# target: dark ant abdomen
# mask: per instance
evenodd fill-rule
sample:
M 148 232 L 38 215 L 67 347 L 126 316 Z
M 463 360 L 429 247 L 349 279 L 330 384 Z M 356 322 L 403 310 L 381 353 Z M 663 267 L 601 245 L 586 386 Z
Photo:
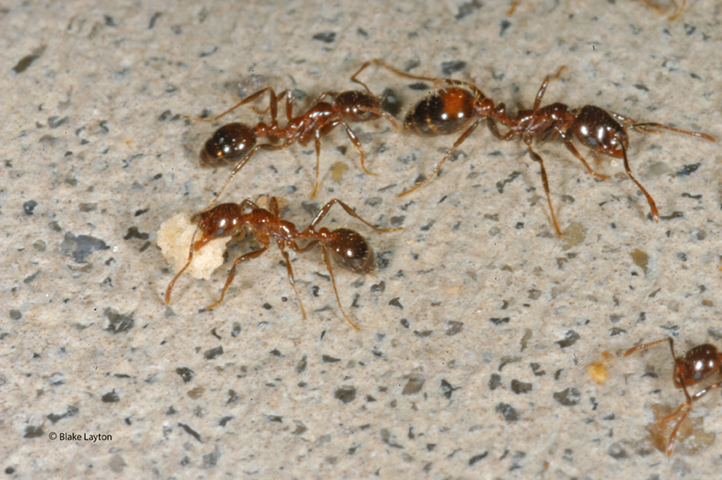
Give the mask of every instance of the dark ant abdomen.
M 375 252 L 363 236 L 352 230 L 344 228 L 340 228 L 331 232 L 333 240 L 328 245 L 334 259 L 338 265 L 347 270 L 360 274 L 368 273 L 374 270 L 375 266 Z
M 595 151 L 619 158 L 622 156 L 620 142 L 628 143 L 626 131 L 611 115 L 601 108 L 591 105 L 587 105 L 578 110 L 576 114 L 576 118 L 571 129 L 574 135 L 582 144 Z
M 416 134 L 423 136 L 433 136 L 453 133 L 463 128 L 476 115 L 473 109 L 475 97 L 466 90 L 461 88 L 451 87 L 446 88 L 427 96 L 418 103 L 413 110 L 408 113 L 405 119 L 404 127 Z
M 201 163 L 206 166 L 216 166 L 228 163 L 235 163 L 246 155 L 256 144 L 256 137 L 252 128 L 242 123 L 230 123 L 219 128 L 206 142 L 200 154 Z
M 718 355 L 717 349 L 714 345 L 708 344 L 702 344 L 691 349 L 685 354 L 683 366 L 684 372 L 683 377 L 685 385 L 692 385 L 707 377 L 716 371 L 720 367 L 716 360 Z

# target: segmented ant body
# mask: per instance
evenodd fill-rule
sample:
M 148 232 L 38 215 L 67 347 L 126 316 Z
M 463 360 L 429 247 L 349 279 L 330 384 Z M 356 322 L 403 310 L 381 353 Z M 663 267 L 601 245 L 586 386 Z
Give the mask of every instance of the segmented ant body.
M 350 122 L 365 122 L 385 117 L 398 131 L 398 124 L 392 116 L 381 109 L 381 99 L 372 95 L 361 91 L 323 92 L 308 110 L 300 115 L 293 117 L 294 96 L 292 91 L 285 90 L 277 95 L 273 88 L 267 87 L 245 98 L 228 110 L 211 119 L 193 119 L 197 121 L 211 122 L 219 119 L 238 108 L 259 98 L 268 92 L 269 96 L 269 106 L 265 111 L 254 110 L 260 114 L 270 110 L 271 120 L 269 124 L 260 121 L 255 127 L 236 122 L 222 126 L 207 140 L 201 153 L 201 161 L 208 165 L 217 165 L 223 163 L 237 163 L 211 206 L 215 205 L 218 198 L 233 178 L 253 156 L 259 149 L 283 149 L 294 143 L 299 143 L 304 146 L 313 139 L 316 152 L 316 177 L 312 198 L 316 195 L 319 184 L 319 169 L 321 145 L 320 138 L 339 125 L 344 128 L 350 140 L 359 152 L 361 167 L 365 173 L 373 175 L 365 166 L 365 154 L 360 141 L 348 124 Z M 284 128 L 278 124 L 278 101 L 284 97 L 287 122 Z M 262 137 L 268 137 L 269 143 L 257 144 L 257 140 Z M 332 97 L 333 102 L 324 101 Z
M 515 115 L 508 118 L 509 131 L 501 136 L 491 118 L 489 124 L 490 129 L 498 138 L 509 141 L 519 139 L 524 141 L 533 160 L 540 164 L 543 185 L 548 201 L 552 219 L 557 234 L 562 235 L 552 205 L 547 176 L 542 158 L 532 149 L 532 142 L 536 137 L 540 142 L 561 138 L 567 148 L 585 167 L 589 173 L 599 180 L 607 177 L 594 171 L 573 144 L 573 138 L 595 152 L 623 160 L 626 173 L 644 194 L 650 206 L 652 218 L 659 222 L 659 213 L 653 198 L 634 176 L 631 171 L 627 155 L 629 146 L 628 129 L 638 129 L 649 131 L 664 129 L 716 142 L 716 138 L 703 133 L 688 131 L 652 122 L 640 123 L 630 118 L 589 105 L 574 110 L 561 102 L 539 107 L 550 79 L 548 76 L 540 86 L 532 110 L 521 110 Z M 561 67 L 553 78 L 558 77 L 565 67 Z
M 722 380 L 713 383 L 691 396 L 686 387 L 695 385 L 716 374 L 722 374 L 722 355 L 714 345 L 708 344 L 699 345 L 686 352 L 684 356 L 678 358 L 675 353 L 673 339 L 670 337 L 633 347 L 625 352 L 624 356 L 626 357 L 637 351 L 665 342 L 669 343 L 674 363 L 674 387 L 683 389 L 686 399 L 673 413 L 661 420 L 678 418 L 668 440 L 666 451 L 668 458 L 673 452 L 679 427 L 686 418 L 691 410 L 694 403 L 713 389 L 722 387 Z
M 474 131 L 483 120 L 495 120 L 511 127 L 504 103 L 495 105 L 493 100 L 483 94 L 479 88 L 468 82 L 453 79 L 424 77 L 408 74 L 390 66 L 380 60 L 376 59 L 366 62 L 350 80 L 369 88 L 355 77 L 370 65 L 378 65 L 401 77 L 432 82 L 435 90 L 423 99 L 407 113 L 404 122 L 404 129 L 421 136 L 445 135 L 464 131 L 429 175 L 414 187 L 398 195 L 404 196 L 422 187 L 432 179 L 451 155 Z
M 383 229 L 373 226 L 340 200 L 334 199 L 325 204 L 308 227 L 300 232 L 293 223 L 280 219 L 276 197 L 270 199 L 270 210 L 265 210 L 246 198 L 241 204 L 229 203 L 221 204 L 200 214 L 196 231 L 201 231 L 201 240 L 191 242 L 187 263 L 176 275 L 167 287 L 165 298 L 166 305 L 170 303 L 172 288 L 177 280 L 191 263 L 195 252 L 213 239 L 235 236 L 245 227 L 264 247 L 238 257 L 234 262 L 229 272 L 219 300 L 206 308 L 213 309 L 222 303 L 226 292 L 234 278 L 237 265 L 245 261 L 262 255 L 274 240 L 283 255 L 287 267 L 288 277 L 300 304 L 304 319 L 307 317 L 297 290 L 287 248 L 299 253 L 309 251 L 317 245 L 321 246 L 338 304 L 344 317 L 356 330 L 360 329 L 346 314 L 341 304 L 336 285 L 331 262 L 331 256 L 339 266 L 355 273 L 364 274 L 373 271 L 375 267 L 375 253 L 365 238 L 355 231 L 347 228 L 331 230 L 324 227 L 316 229 L 317 224 L 326 216 L 333 205 L 338 204 L 350 215 L 377 231 L 384 232 L 399 230 L 399 228 Z M 303 240 L 308 241 L 301 246 L 297 243 Z M 251 212 L 245 213 L 248 208 Z

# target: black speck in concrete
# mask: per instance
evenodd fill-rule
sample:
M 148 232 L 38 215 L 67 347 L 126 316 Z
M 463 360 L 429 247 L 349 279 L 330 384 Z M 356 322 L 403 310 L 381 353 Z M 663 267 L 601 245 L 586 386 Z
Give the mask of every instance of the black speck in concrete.
M 561 391 L 553 393 L 553 398 L 559 403 L 564 406 L 574 406 L 579 404 L 581 400 L 581 393 L 576 387 L 570 387 Z
M 110 308 L 106 308 L 102 314 L 109 319 L 109 323 L 105 330 L 111 333 L 116 334 L 126 332 L 132 329 L 134 325 L 133 313 L 126 315 L 119 313 Z
M 162 14 L 162 12 L 155 12 L 152 16 L 150 20 L 148 25 L 148 29 L 153 29 L 158 19 Z
M 521 172 L 515 171 L 508 176 L 505 180 L 499 181 L 496 183 L 496 187 L 499 193 L 503 194 L 505 186 L 521 175 Z
M 500 31 L 499 35 L 500 37 L 503 36 L 507 29 L 511 26 L 511 22 L 509 22 L 509 21 L 505 19 L 500 22 Z
M 339 400 L 345 404 L 352 402 L 356 398 L 357 392 L 357 388 L 350 386 L 346 386 L 338 388 L 334 391 L 334 397 Z
M 495 325 L 507 324 L 510 320 L 510 317 L 504 317 L 502 318 L 490 318 L 489 321 Z
M 396 95 L 394 91 L 386 87 L 381 94 L 381 108 L 385 111 L 394 116 L 398 115 L 401 111 L 403 107 L 403 103 L 400 98 Z
M 569 330 L 565 335 L 565 339 L 555 342 L 562 348 L 566 348 L 574 344 L 582 337 L 573 330 Z
M 502 380 L 500 375 L 495 373 L 490 375 L 489 383 L 488 383 L 490 390 L 494 390 L 502 386 Z
M 445 333 L 448 336 L 453 336 L 459 333 L 463 330 L 464 323 L 463 322 L 453 321 L 449 321 Z
M 444 76 L 449 76 L 454 73 L 464 70 L 467 64 L 465 61 L 458 61 L 443 62 L 441 65 L 441 71 Z
M 325 363 L 336 363 L 340 361 L 340 359 L 326 355 L 322 355 L 322 362 Z
M 200 434 L 193 429 L 189 426 L 185 424 L 179 422 L 178 425 L 180 427 L 187 433 L 192 436 L 198 441 L 203 444 Z
M 452 386 L 449 382 L 444 379 L 442 379 L 440 385 L 442 391 L 442 395 L 446 398 L 449 399 L 451 398 L 454 391 L 459 389 L 462 387 L 456 387 Z
M 410 395 L 418 393 L 422 389 L 425 382 L 425 377 L 418 375 L 411 375 L 407 382 L 402 391 L 402 395 Z
M 62 419 L 72 417 L 76 415 L 80 410 L 76 407 L 71 405 L 67 407 L 66 412 L 62 414 L 56 414 L 52 413 L 46 416 L 50 421 L 54 424 Z
M 113 390 L 101 396 L 101 398 L 102 402 L 107 403 L 117 403 L 121 400 L 115 391 L 116 390 Z
M 150 236 L 149 234 L 144 232 L 140 232 L 137 227 L 130 227 L 124 237 L 123 236 L 124 240 L 136 239 L 143 240 L 147 240 Z
M 23 437 L 26 438 L 35 438 L 43 436 L 44 432 L 44 431 L 42 426 L 27 426 L 24 433 Z
M 32 215 L 34 214 L 34 210 L 35 208 L 38 204 L 35 200 L 31 200 L 24 203 L 23 206 L 24 213 L 27 215 Z
M 514 422 L 520 420 L 520 415 L 514 407 L 509 404 L 505 403 L 499 403 L 495 408 L 495 412 L 501 414 L 507 422 Z
M 22 73 L 30 67 L 35 61 L 41 57 L 47 47 L 43 46 L 34 51 L 33 53 L 24 57 L 12 68 L 13 72 L 17 75 Z
M 462 19 L 471 14 L 479 10 L 483 5 L 479 0 L 472 0 L 461 4 L 458 8 L 455 18 L 457 21 Z
M 233 418 L 234 420 L 234 416 L 230 415 L 229 415 L 221 418 L 218 423 L 220 425 L 218 426 L 225 427 Z
M 608 449 L 608 453 L 613 459 L 620 460 L 624 459 L 629 458 L 629 455 L 619 442 L 615 442 L 615 443 L 611 445 Z
M 330 31 L 326 31 L 328 32 L 323 32 L 313 35 L 313 40 L 322 41 L 320 42 L 329 43 L 333 43 L 335 40 L 336 36 L 336 32 Z
M 390 446 L 391 447 L 401 449 L 406 448 L 397 442 L 395 436 L 387 429 L 384 428 L 380 430 L 380 434 L 382 442 Z
M 527 383 L 516 379 L 511 380 L 511 389 L 514 393 L 519 394 L 525 394 L 532 391 L 533 387 L 531 383 Z
M 400 302 L 400 298 L 398 297 L 394 297 L 388 304 L 396 307 L 400 309 L 403 309 L 403 307 L 401 303 Z
M 235 338 L 237 338 L 240 334 L 242 330 L 241 324 L 238 322 L 234 322 L 232 326 L 231 332 L 231 336 Z
M 48 118 L 48 126 L 52 129 L 58 128 L 60 126 L 68 122 L 69 121 L 69 117 L 67 116 L 60 118 L 56 116 L 53 116 Z
M 296 373 L 299 374 L 303 373 L 306 370 L 307 366 L 307 355 L 303 355 L 296 367 Z
M 62 252 L 66 254 L 71 255 L 76 263 L 87 263 L 87 258 L 94 250 L 108 250 L 110 247 L 102 240 L 90 236 L 82 235 L 76 236 L 69 232 L 68 231 L 65 235 L 60 247 Z
M 474 456 L 470 458 L 468 463 L 470 467 L 482 460 L 488 455 L 488 451 L 486 451 L 482 453 Z
M 175 370 L 175 371 L 182 379 L 184 383 L 188 383 L 192 380 L 194 373 L 192 370 L 186 367 L 180 367 Z
M 217 466 L 219 460 L 221 455 L 221 451 L 219 446 L 220 445 L 216 444 L 213 452 L 211 453 L 202 455 L 202 461 L 200 467 L 203 468 L 212 468 Z
M 416 91 L 424 91 L 429 90 L 432 88 L 426 83 L 421 82 L 417 82 L 409 85 L 408 86 L 409 89 Z
M 678 171 L 675 175 L 678 176 L 688 176 L 697 171 L 701 165 L 700 163 L 695 163 L 697 164 L 692 164 L 684 165 L 682 169 Z
M 207 360 L 211 360 L 216 358 L 224 353 L 223 346 L 219 346 L 212 349 L 207 350 L 204 354 L 204 358 Z
M 14 320 L 18 320 L 22 318 L 22 314 L 19 310 L 11 309 L 9 313 L 10 318 Z

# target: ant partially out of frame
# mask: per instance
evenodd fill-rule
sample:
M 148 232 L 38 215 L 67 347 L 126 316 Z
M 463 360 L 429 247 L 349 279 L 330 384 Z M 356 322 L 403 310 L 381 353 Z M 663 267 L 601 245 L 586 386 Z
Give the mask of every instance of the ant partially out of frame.
M 313 138 L 316 152 L 316 166 L 315 181 L 312 197 L 316 195 L 319 185 L 319 169 L 321 145 L 320 138 L 331 131 L 335 126 L 340 125 L 344 128 L 350 140 L 360 155 L 360 164 L 365 173 L 375 175 L 365 167 L 365 153 L 358 138 L 348 124 L 350 122 L 365 122 L 381 118 L 388 120 L 397 131 L 399 127 L 395 119 L 381 108 L 381 99 L 370 92 L 352 91 L 336 92 L 330 91 L 322 93 L 307 111 L 297 116 L 293 116 L 294 93 L 290 90 L 284 90 L 277 95 L 272 87 L 268 87 L 252 94 L 218 116 L 207 119 L 192 119 L 196 121 L 214 122 L 240 107 L 256 100 L 265 94 L 269 93 L 269 107 L 261 111 L 253 107 L 257 113 L 264 113 L 270 110 L 271 120 L 269 124 L 260 121 L 253 127 L 242 123 L 236 122 L 222 126 L 207 140 L 201 153 L 201 162 L 208 165 L 217 165 L 223 163 L 235 163 L 236 165 L 209 208 L 213 206 L 232 179 L 254 155 L 259 149 L 268 149 L 277 150 L 285 148 L 296 142 L 304 146 Z M 284 98 L 287 123 L 283 128 L 278 123 L 278 102 Z M 257 144 L 257 138 L 268 137 L 269 143 Z M 331 103 L 324 99 L 334 99 Z
M 682 13 L 685 8 L 686 4 L 686 0 L 682 0 L 681 5 L 675 13 L 668 18 L 669 21 L 673 21 L 677 19 Z M 654 3 L 649 0 L 642 0 L 646 5 L 657 10 L 659 12 L 664 13 L 664 8 Z M 509 16 L 513 15 L 520 1 L 521 0 L 513 0 L 512 6 L 510 8 L 507 14 Z
M 431 174 L 414 187 L 400 194 L 402 196 L 412 192 L 429 182 L 455 150 L 466 140 L 482 120 L 486 120 L 492 133 L 500 139 L 509 141 L 519 139 L 524 141 L 533 160 L 539 163 L 543 184 L 556 234 L 562 235 L 553 209 L 547 175 L 542 158 L 532 148 L 532 140 L 544 141 L 560 138 L 568 149 L 596 179 L 608 178 L 594 171 L 573 144 L 573 138 L 595 152 L 624 160 L 625 171 L 644 194 L 650 206 L 652 218 L 659 222 L 659 214 L 655 203 L 651 196 L 632 174 L 627 156 L 627 150 L 629 146 L 628 129 L 639 129 L 647 132 L 662 129 L 693 136 L 714 142 L 715 138 L 708 134 L 683 130 L 653 122 L 640 123 L 630 118 L 589 105 L 574 109 L 560 102 L 541 107 L 541 102 L 550 78 L 544 80 L 538 92 L 532 110 L 519 110 L 516 115 L 508 115 L 503 102 L 497 106 L 471 83 L 451 79 L 423 77 L 409 74 L 394 68 L 377 59 L 365 63 L 351 80 L 360 83 L 355 76 L 371 64 L 378 65 L 402 77 L 433 82 L 435 90 L 421 101 L 408 113 L 404 122 L 404 128 L 420 135 L 429 136 L 454 133 L 466 129 L 435 167 Z M 510 129 L 503 135 L 497 130 L 496 120 Z M 561 67 L 553 78 L 557 78 L 566 67 Z
M 659 420 L 661 422 L 670 419 L 678 418 L 670 435 L 665 452 L 668 457 L 673 453 L 678 432 L 681 425 L 691 410 L 694 402 L 698 400 L 713 389 L 722 387 L 722 380 L 713 383 L 691 396 L 686 387 L 694 385 L 716 374 L 722 374 L 722 355 L 713 344 L 704 344 L 692 348 L 681 357 L 675 355 L 673 338 L 669 337 L 648 343 L 635 346 L 624 353 L 624 358 L 635 352 L 668 341 L 674 362 L 673 379 L 676 388 L 682 388 L 686 399 L 672 414 Z
M 326 216 L 333 205 L 338 204 L 351 216 L 359 220 L 376 231 L 384 232 L 397 231 L 401 228 L 382 229 L 374 226 L 360 216 L 346 204 L 335 198 L 324 205 L 308 227 L 300 232 L 293 223 L 280 219 L 277 199 L 273 196 L 270 200 L 270 210 L 263 209 L 247 198 L 239 204 L 231 203 L 220 204 L 200 214 L 196 230 L 192 238 L 187 262 L 168 285 L 165 295 L 166 306 L 170 303 L 173 286 L 192 261 L 194 253 L 210 241 L 218 238 L 231 237 L 241 233 L 244 227 L 264 246 L 241 256 L 234 261 L 229 272 L 219 300 L 205 309 L 217 308 L 223 301 L 226 292 L 234 279 L 236 268 L 242 262 L 262 255 L 269 247 L 272 241 L 275 241 L 285 260 L 289 280 L 298 300 L 304 320 L 306 313 L 297 290 L 287 248 L 299 253 L 309 251 L 317 245 L 321 246 L 325 262 L 339 307 L 345 319 L 357 330 L 360 329 L 349 317 L 343 309 L 337 289 L 331 261 L 332 256 L 338 266 L 356 273 L 363 274 L 374 271 L 376 264 L 374 251 L 364 237 L 355 231 L 347 228 L 331 230 L 324 227 L 316 229 L 317 224 Z M 195 235 L 200 229 L 201 239 L 194 242 Z M 307 240 L 306 244 L 298 245 L 300 240 Z M 249 207 L 251 212 L 244 213 Z

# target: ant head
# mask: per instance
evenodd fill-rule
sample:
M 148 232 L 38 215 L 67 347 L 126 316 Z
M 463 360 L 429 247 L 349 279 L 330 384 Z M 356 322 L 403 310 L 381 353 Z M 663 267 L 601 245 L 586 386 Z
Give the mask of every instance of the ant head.
M 213 166 L 226 162 L 234 162 L 245 156 L 256 143 L 256 139 L 252 128 L 240 123 L 230 123 L 219 128 L 206 143 L 201 153 L 201 160 L 204 164 Z
M 368 273 L 375 269 L 375 254 L 372 248 L 363 236 L 352 230 L 345 228 L 340 228 L 328 233 L 319 231 L 324 238 L 323 244 L 329 248 L 334 259 L 338 265 L 347 270 L 357 273 Z
M 224 203 L 216 206 L 210 210 L 202 213 L 198 217 L 198 228 L 202 235 L 200 240 L 196 241 L 193 248 L 197 250 L 210 241 L 219 238 L 233 236 L 239 232 L 243 224 L 242 220 L 243 210 L 241 205 L 233 203 Z
M 576 118 L 572 126 L 572 131 L 575 137 L 582 143 L 589 148 L 598 152 L 617 158 L 624 158 L 624 151 L 629 145 L 628 135 L 624 129 L 610 114 L 598 107 L 588 105 L 581 108 L 576 114 Z
M 380 117 L 379 111 L 381 110 L 379 99 L 368 94 L 358 91 L 346 91 L 338 94 L 335 99 L 335 106 L 343 111 L 343 115 L 350 121 L 355 122 L 361 122 L 373 120 Z

